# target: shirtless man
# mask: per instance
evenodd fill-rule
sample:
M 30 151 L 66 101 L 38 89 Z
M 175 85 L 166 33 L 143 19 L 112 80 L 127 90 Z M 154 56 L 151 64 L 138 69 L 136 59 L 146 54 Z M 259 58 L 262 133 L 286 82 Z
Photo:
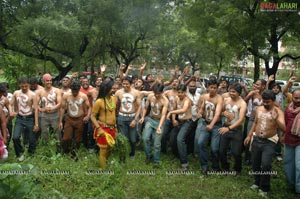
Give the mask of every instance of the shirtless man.
M 61 93 L 63 98 L 64 94 L 71 94 L 70 84 L 73 82 L 73 78 L 75 78 L 75 75 L 74 74 L 78 75 L 76 74 L 78 73 L 73 73 L 71 78 L 70 78 L 67 76 L 63 77 L 61 81 L 62 82 Z M 64 127 L 65 118 L 62 119 L 63 125 L 61 128 L 59 128 L 63 135 Z M 65 111 L 64 117 L 66 116 L 66 112 Z
M 70 81 L 71 82 L 69 77 L 68 76 L 64 76 L 66 77 L 63 77 L 61 81 L 62 81 L 62 85 L 61 90 L 62 95 L 64 95 L 66 93 L 71 93 L 70 85 Z
M 112 96 L 112 91 L 113 81 L 109 80 L 105 80 L 101 85 L 98 97 L 92 109 L 91 120 L 95 128 L 94 134 L 94 138 L 96 139 L 97 144 L 100 148 L 100 157 L 99 155 L 100 165 L 101 169 L 104 170 L 106 165 L 106 160 L 110 153 L 112 145 L 107 139 L 108 136 L 114 139 L 117 132 L 116 123 L 116 110 L 117 100 L 115 96 Z
M 91 152 L 93 152 L 95 147 L 95 143 L 93 137 L 93 133 L 92 122 L 89 120 L 88 122 L 84 123 L 84 130 L 82 136 L 82 140 L 84 147 L 88 149 Z M 85 76 L 84 75 L 80 82 L 81 84 L 80 92 L 81 92 L 87 95 L 91 108 L 93 105 L 93 100 L 95 100 L 97 95 L 98 95 L 98 89 L 96 89 L 90 85 L 90 83 L 89 79 Z M 101 80 L 102 82 L 102 77 Z
M 201 100 L 199 103 L 199 116 L 203 118 L 202 123 L 198 123 L 197 134 L 199 135 L 198 140 L 199 152 L 199 156 L 201 164 L 202 172 L 206 175 L 209 167 L 208 162 L 208 156 L 207 145 L 210 138 L 212 159 L 212 167 L 215 171 L 219 169 L 219 150 L 220 136 L 218 130 L 222 125 L 221 118 L 221 114 L 223 102 L 223 99 L 221 95 L 217 94 L 218 90 L 218 85 L 217 80 L 213 79 L 207 82 L 207 93 L 201 96 Z
M 153 88 L 153 93 L 149 95 L 148 96 L 144 109 L 142 117 L 139 122 L 142 123 L 144 122 L 144 119 L 149 106 L 150 106 L 150 113 L 146 123 L 143 137 L 144 145 L 146 156 L 146 164 L 149 164 L 152 156 L 151 148 L 151 136 L 154 141 L 153 147 L 154 145 L 154 162 L 155 164 L 159 164 L 161 145 L 162 130 L 163 124 L 164 123 L 167 111 L 168 104 L 168 100 L 163 94 L 163 90 L 164 86 L 161 84 L 156 84 Z
M 141 77 L 138 77 L 138 78 L 134 84 L 134 87 L 138 92 L 139 90 L 141 102 L 141 109 L 139 117 L 139 120 L 142 117 L 144 109 L 147 99 L 147 97 L 149 93 L 154 93 L 151 91 L 146 91 L 145 82 Z M 145 125 L 146 120 L 144 123 L 137 123 L 136 127 L 137 131 L 137 144 L 140 141 L 142 136 L 141 136 L 143 129 L 145 126 Z M 145 114 L 149 113 L 149 111 L 147 109 Z M 146 114 L 145 117 L 147 116 Z
M 240 95 L 241 95 L 243 87 L 239 83 L 235 83 L 229 86 L 229 93 L 230 97 L 224 99 L 223 115 L 225 119 L 224 122 L 224 126 L 218 130 L 221 135 L 220 142 L 220 157 L 222 169 L 229 172 L 229 164 L 227 160 L 227 152 L 230 145 L 231 149 L 231 152 L 235 160 L 234 169 L 236 175 L 240 175 L 242 167 L 242 155 L 243 137 L 242 126 L 246 113 L 247 109 L 247 105 Z
M 250 118 L 249 116 L 247 127 L 247 132 L 249 133 L 250 130 L 254 121 L 255 114 L 258 107 L 261 106 L 263 102 L 261 94 L 266 88 L 266 86 L 267 82 L 263 79 L 258 79 L 253 86 L 253 90 L 248 93 L 244 100 L 249 104 L 250 103 L 251 103 L 250 107 L 252 108 L 251 111 Z M 251 153 L 248 151 L 250 150 L 246 148 L 246 162 L 250 164 L 251 164 Z
M 29 82 L 27 78 L 20 78 L 18 82 L 19 84 L 20 90 L 14 91 L 12 100 L 11 104 L 14 107 L 12 115 L 14 118 L 16 115 L 16 120 L 13 133 L 13 137 L 12 137 L 14 145 L 15 152 L 17 157 L 19 161 L 24 161 L 24 149 L 21 144 L 20 138 L 23 130 L 27 130 L 29 134 L 29 146 L 28 151 L 31 155 L 35 152 L 36 146 L 36 138 L 34 132 L 37 132 L 39 130 L 38 121 L 38 105 L 36 95 L 29 88 Z
M 72 145 L 73 131 L 74 134 L 76 149 L 79 149 L 82 134 L 83 130 L 83 124 L 89 120 L 91 109 L 86 95 L 80 92 L 79 93 L 80 88 L 80 84 L 76 82 L 72 82 L 71 87 L 71 93 L 64 94 L 62 101 L 62 105 L 60 113 L 60 117 L 59 128 L 61 131 L 62 127 L 62 121 L 65 113 L 67 110 L 67 115 L 65 119 L 64 130 L 62 141 L 62 146 L 64 153 L 68 153 L 73 150 Z M 84 113 L 87 112 L 87 114 Z
M 176 141 L 174 133 L 174 127 L 178 126 L 178 122 L 175 120 L 166 120 L 164 124 L 163 131 L 162 139 L 161 150 L 162 152 L 166 153 L 168 148 L 168 142 L 172 149 L 174 154 L 176 150 L 177 151 Z M 168 112 L 169 112 L 175 109 L 175 99 L 177 95 L 177 88 L 179 84 L 179 80 L 178 79 L 174 79 L 171 85 L 172 89 L 170 90 L 165 91 L 164 94 L 167 98 L 169 102 L 168 107 Z
M 178 126 L 175 133 L 177 142 L 177 147 L 181 164 L 182 170 L 186 170 L 188 166 L 187 154 L 187 150 L 186 137 L 188 136 L 192 122 L 192 111 L 191 113 L 192 106 L 192 102 L 186 95 L 186 86 L 182 84 L 180 85 L 179 85 L 177 89 L 177 93 L 178 97 L 175 98 L 175 101 L 176 109 L 171 111 L 167 114 L 167 119 L 170 119 L 171 114 L 172 116 L 172 120 L 174 123 L 178 123 Z M 176 119 L 176 115 L 178 116 L 178 120 Z
M 131 149 L 130 154 L 129 154 L 131 158 L 133 158 L 135 154 L 135 148 L 137 135 L 136 126 L 139 115 L 141 103 L 139 92 L 133 88 L 131 88 L 131 78 L 127 76 L 122 80 L 122 86 L 123 88 L 117 91 L 115 95 L 117 99 L 120 103 L 120 108 L 117 119 L 118 129 L 121 133 L 127 137 L 129 141 Z
M 224 80 L 220 80 L 220 84 L 218 90 L 218 94 L 222 95 L 223 94 L 228 92 L 228 90 L 229 82 L 227 80 L 223 79 Z
M 38 84 L 38 79 L 35 77 L 31 77 L 29 80 L 30 86 L 30 90 L 36 93 L 37 91 L 43 89 L 43 87 Z
M 199 138 L 198 137 L 198 136 L 196 137 L 196 131 L 199 119 L 198 115 L 198 111 L 199 107 L 198 107 L 201 94 L 198 92 L 196 92 L 197 87 L 196 86 L 196 77 L 194 76 L 193 75 L 190 79 L 189 83 L 187 85 L 187 95 L 190 99 L 192 102 L 192 119 L 191 132 L 187 138 L 188 152 L 189 153 L 193 153 L 191 154 L 195 155 L 195 152 L 198 151 L 198 147 L 196 150 L 197 142 L 195 145 L 195 139 Z
M 53 132 L 56 132 L 56 139 L 61 142 L 61 135 L 60 131 L 57 131 L 59 122 L 59 117 L 61 102 L 61 90 L 52 86 L 52 79 L 51 75 L 47 73 L 43 75 L 42 80 L 44 85 L 43 89 L 37 91 L 36 96 L 37 94 L 37 99 L 40 105 L 39 109 L 38 107 L 40 120 L 41 136 L 43 141 L 46 142 L 49 140 L 49 136 L 48 129 L 50 126 L 53 130 Z
M 100 87 L 102 82 L 102 77 L 99 77 L 96 79 L 95 86 L 93 89 L 89 89 L 87 93 L 88 98 L 92 98 L 92 104 L 89 104 L 92 106 L 97 99 L 99 92 Z
M 272 159 L 275 152 L 275 146 L 279 139 L 277 133 L 277 127 L 285 133 L 286 125 L 285 127 L 284 113 L 278 107 L 274 106 L 275 101 L 276 97 L 271 90 L 267 90 L 262 93 L 263 106 L 258 107 L 255 116 L 255 120 L 251 129 L 247 137 L 244 142 L 245 145 L 248 145 L 253 136 L 252 149 L 252 164 L 254 175 L 255 182 L 251 187 L 251 189 L 259 189 L 259 195 L 263 196 L 267 196 L 267 194 L 270 190 L 270 174 L 272 166 Z
M 266 81 L 263 79 L 258 79 L 254 85 L 253 84 L 254 89 L 248 93 L 248 94 L 245 98 L 245 100 L 248 104 L 248 102 L 251 98 L 252 102 L 252 109 L 250 117 L 248 124 L 248 131 L 251 129 L 254 118 L 256 111 L 257 108 L 262 105 L 263 102 L 262 97 L 262 93 L 266 88 Z

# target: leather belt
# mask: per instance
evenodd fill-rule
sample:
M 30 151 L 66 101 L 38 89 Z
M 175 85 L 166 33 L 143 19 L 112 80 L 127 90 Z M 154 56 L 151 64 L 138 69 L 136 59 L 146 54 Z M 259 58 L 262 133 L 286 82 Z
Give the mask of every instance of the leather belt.
M 34 114 L 28 115 L 23 115 L 17 114 L 17 117 L 21 119 L 29 119 L 34 118 Z

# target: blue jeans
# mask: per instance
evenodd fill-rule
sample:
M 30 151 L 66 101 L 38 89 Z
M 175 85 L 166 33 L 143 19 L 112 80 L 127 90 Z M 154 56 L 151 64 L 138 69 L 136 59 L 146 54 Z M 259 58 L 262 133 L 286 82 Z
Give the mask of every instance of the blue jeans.
M 161 142 L 161 151 L 165 153 L 166 153 L 169 146 L 173 149 L 176 147 L 176 143 L 174 143 L 175 140 L 171 138 L 175 138 L 171 136 L 174 134 L 174 129 L 171 118 L 170 120 L 165 119 L 163 126 L 163 132 Z M 177 151 L 177 150 L 178 149 L 174 150 Z
M 131 117 L 118 115 L 117 122 L 118 129 L 122 134 L 126 136 L 129 141 L 131 149 L 129 156 L 134 156 L 135 154 L 135 147 L 136 143 L 137 135 L 136 127 L 133 128 L 129 126 L 132 121 L 134 120 L 134 117 Z
M 198 141 L 200 134 L 200 129 L 203 123 L 202 118 L 200 118 L 197 125 L 195 133 L 194 146 L 194 153 L 198 155 L 199 153 L 199 148 Z
M 12 137 L 14 145 L 15 152 L 17 157 L 19 157 L 24 153 L 24 149 L 22 145 L 20 140 L 22 133 L 22 131 L 27 130 L 28 134 L 29 142 L 29 146 L 28 151 L 31 155 L 32 154 L 35 152 L 36 146 L 36 139 L 34 131 L 33 133 L 34 121 L 34 117 L 22 117 L 17 116 L 16 118 L 15 127 L 14 125 L 13 137 Z
M 157 134 L 156 131 L 159 124 L 159 120 L 154 119 L 150 117 L 148 117 L 145 127 L 143 135 L 144 147 L 147 159 L 148 158 L 152 157 L 151 136 L 153 141 L 154 139 L 154 145 L 153 143 L 154 151 L 154 156 L 153 156 L 155 164 L 156 163 L 158 163 L 160 158 L 161 144 L 161 142 L 162 134 Z
M 136 126 L 137 136 L 136 140 L 137 140 L 136 142 L 142 141 L 142 133 L 145 127 L 145 123 L 147 123 L 147 121 L 148 117 L 145 117 L 144 121 L 141 125 L 139 122 L 137 122 Z M 138 118 L 138 121 L 141 119 L 140 115 Z
M 263 191 L 266 192 L 270 191 L 270 175 L 266 173 L 270 173 L 272 168 L 272 160 L 273 156 L 275 153 L 275 148 L 276 144 L 273 142 L 267 139 L 263 138 L 259 138 L 256 136 L 254 136 L 252 144 L 252 155 L 251 153 L 252 159 L 252 164 L 253 170 L 255 173 L 259 172 L 263 173 L 262 175 L 256 174 L 258 175 L 254 175 L 255 180 L 255 184 Z
M 219 151 L 220 139 L 220 135 L 218 132 L 219 128 L 221 128 L 222 124 L 221 122 L 217 122 L 214 126 L 212 130 L 209 132 L 206 130 L 206 126 L 209 125 L 204 119 L 201 124 L 199 123 L 197 129 L 199 135 L 198 140 L 199 152 L 199 156 L 201 164 L 201 168 L 204 169 L 208 169 L 208 151 L 206 146 L 207 146 L 209 139 L 210 139 L 211 146 L 212 166 L 213 169 L 219 169 Z
M 181 123 L 180 123 L 177 129 L 178 132 L 177 137 L 177 147 L 181 164 L 186 164 L 188 163 L 187 156 L 187 149 L 186 138 L 190 132 L 190 127 L 192 123 L 192 120 L 187 120 Z
M 288 181 L 291 186 L 295 187 L 295 189 L 296 193 L 300 194 L 300 145 L 296 146 L 290 146 L 286 144 L 285 146 L 284 165 L 285 175 L 286 173 L 287 179 Z

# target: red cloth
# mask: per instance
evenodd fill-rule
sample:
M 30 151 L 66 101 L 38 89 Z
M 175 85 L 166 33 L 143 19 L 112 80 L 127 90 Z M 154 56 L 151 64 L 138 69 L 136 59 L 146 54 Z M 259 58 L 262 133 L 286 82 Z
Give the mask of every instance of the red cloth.
M 80 91 L 80 92 L 85 93 L 83 94 L 88 95 L 88 93 L 94 89 L 94 88 L 90 86 L 91 87 L 89 87 L 86 89 L 82 88 L 81 86 Z M 89 103 L 92 108 L 93 102 L 93 97 L 92 96 L 88 96 Z
M 0 160 L 5 159 L 8 157 L 8 152 L 6 148 L 6 144 L 5 146 L 4 141 L 2 137 L 0 135 Z
M 297 116 L 297 112 L 293 112 L 290 108 L 291 104 L 286 108 L 285 115 L 286 128 L 285 137 L 285 144 L 286 144 L 290 146 L 296 146 L 300 145 L 300 137 L 296 135 L 292 135 L 291 132 L 292 126 L 294 122 L 295 117 Z M 295 106 L 294 108 L 296 108 Z
M 94 126 L 94 138 L 96 141 L 98 146 L 107 146 L 108 144 L 105 136 L 99 136 L 97 135 L 97 131 Z M 114 128 L 104 127 L 104 124 L 99 124 L 100 127 L 104 132 L 109 133 L 115 140 L 116 131 L 117 133 L 117 128 Z

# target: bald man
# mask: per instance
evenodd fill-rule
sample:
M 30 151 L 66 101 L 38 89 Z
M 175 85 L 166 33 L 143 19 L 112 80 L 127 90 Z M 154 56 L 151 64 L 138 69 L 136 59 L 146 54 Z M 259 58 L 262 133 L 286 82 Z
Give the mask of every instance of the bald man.
M 43 141 L 46 142 L 49 140 L 49 136 L 48 129 L 50 127 L 57 133 L 56 136 L 57 140 L 61 141 L 61 133 L 56 129 L 58 129 L 59 119 L 59 112 L 61 104 L 61 90 L 52 86 L 52 76 L 47 73 L 43 75 L 42 80 L 44 87 L 44 88 L 37 91 L 37 98 L 38 102 L 40 105 L 38 109 L 39 111 L 40 126 L 41 132 L 41 136 Z

